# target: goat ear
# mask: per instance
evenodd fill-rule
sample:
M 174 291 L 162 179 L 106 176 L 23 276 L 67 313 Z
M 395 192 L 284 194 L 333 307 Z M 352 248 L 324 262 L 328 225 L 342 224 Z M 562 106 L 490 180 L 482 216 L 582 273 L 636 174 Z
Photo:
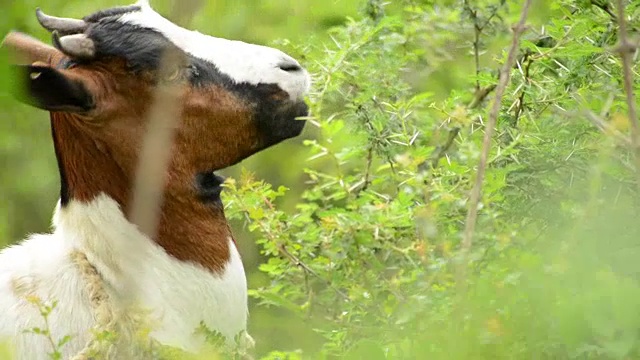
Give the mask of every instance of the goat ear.
M 15 95 L 20 101 L 38 108 L 50 111 L 79 112 L 86 112 L 95 108 L 94 100 L 92 96 L 80 80 L 71 78 L 59 71 L 48 66 L 28 65 L 14 65 L 18 81 L 23 85 L 16 87 L 18 91 Z

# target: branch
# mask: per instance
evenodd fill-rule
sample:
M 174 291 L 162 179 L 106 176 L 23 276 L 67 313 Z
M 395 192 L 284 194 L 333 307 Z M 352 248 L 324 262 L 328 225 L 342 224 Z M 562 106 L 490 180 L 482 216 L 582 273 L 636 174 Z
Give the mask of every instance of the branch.
M 616 16 L 611 10 L 608 1 L 607 1 L 603 3 L 592 1 L 591 0 L 591 5 L 601 9 L 602 10 L 609 15 L 612 20 L 615 21 L 617 20 Z
M 439 163 L 440 159 L 444 157 L 453 144 L 460 131 L 460 127 L 456 126 L 449 131 L 448 137 L 445 143 L 441 145 L 438 145 L 434 151 L 433 155 L 431 157 L 431 166 L 433 169 L 437 168 Z
M 520 118 L 524 110 L 525 106 L 525 98 L 528 86 L 530 85 L 530 68 L 533 61 L 530 56 L 530 52 L 528 50 L 524 56 L 520 64 L 524 64 L 524 69 L 523 74 L 525 85 L 522 89 L 518 98 L 517 106 L 515 110 L 515 114 L 513 122 L 513 126 L 517 126 Z
M 474 231 L 478 213 L 478 207 L 482 191 L 483 182 L 488 160 L 492 139 L 496 124 L 504 93 L 510 79 L 510 74 L 515 62 L 518 49 L 520 36 L 524 31 L 529 8 L 531 4 L 531 0 L 525 0 L 521 15 L 519 21 L 513 28 L 513 37 L 511 46 L 509 50 L 507 59 L 500 72 L 500 79 L 495 91 L 495 99 L 491 109 L 486 127 L 477 175 L 475 183 L 470 195 L 469 204 L 462 244 L 462 254 L 461 262 L 459 266 L 460 282 L 460 286 L 464 282 L 466 275 L 466 260 L 471 248 Z
M 489 25 L 491 21 L 497 14 L 499 8 L 500 7 L 496 6 L 491 13 L 485 20 L 483 24 L 480 24 L 480 20 L 478 16 L 478 10 L 471 7 L 468 0 L 464 0 L 463 5 L 465 10 L 469 12 L 470 16 L 473 21 L 474 27 L 474 39 L 473 44 L 475 65 L 476 83 L 475 88 L 476 92 L 480 91 L 480 84 L 479 80 L 480 68 L 480 37 L 485 27 Z
M 321 281 L 340 296 L 346 301 L 350 301 L 349 296 L 341 290 L 332 284 L 330 280 L 323 277 L 296 256 L 287 250 L 286 246 L 275 237 L 271 233 L 266 225 L 261 221 L 257 221 L 260 230 L 268 240 L 272 242 L 280 254 L 286 258 L 296 266 L 302 269 L 305 275 L 311 275 Z M 248 218 L 249 211 L 247 206 L 240 198 L 236 198 L 236 200 L 245 214 Z M 265 199 L 264 202 L 272 211 L 276 211 L 273 205 L 269 200 Z M 283 223 L 280 220 L 279 224 Z
M 475 64 L 475 75 L 476 79 L 475 84 L 473 98 L 467 106 L 468 109 L 473 109 L 479 106 L 495 88 L 495 83 L 485 87 L 481 87 L 479 78 L 480 72 L 480 38 L 484 29 L 489 25 L 491 21 L 497 14 L 499 7 L 494 8 L 490 14 L 481 25 L 478 15 L 478 10 L 471 7 L 468 0 L 464 0 L 463 6 L 465 10 L 469 12 L 470 16 L 473 21 L 474 33 L 473 49 Z M 448 131 L 447 139 L 445 143 L 437 146 L 430 158 L 430 159 L 419 165 L 420 169 L 429 162 L 432 169 L 437 168 L 441 159 L 446 156 L 448 152 L 454 143 L 461 130 L 460 126 L 455 126 Z
M 481 88 L 480 88 L 474 93 L 474 97 L 470 103 L 466 106 L 470 109 L 473 109 L 479 106 L 491 93 L 496 88 L 496 84 L 491 84 L 491 85 Z
M 161 62 L 159 73 L 159 85 L 155 92 L 154 103 L 149 112 L 147 126 L 138 162 L 130 211 L 131 222 L 138 226 L 141 231 L 151 237 L 155 237 L 160 217 L 164 194 L 166 179 L 166 172 L 170 164 L 173 146 L 174 132 L 178 125 L 181 111 L 181 101 L 183 89 L 180 83 L 163 83 L 162 79 L 174 69 L 180 69 L 181 54 L 177 51 L 166 51 Z
M 632 140 L 620 132 L 608 122 L 603 119 L 599 116 L 591 111 L 585 110 L 583 115 L 590 122 L 603 133 L 607 135 L 610 135 L 616 139 L 620 143 L 628 147 L 633 147 Z
M 276 243 L 276 246 L 280 253 L 290 260 L 293 264 L 303 269 L 306 274 L 309 274 L 324 282 L 326 286 L 327 286 L 333 290 L 345 300 L 350 301 L 349 296 L 343 292 L 338 288 L 331 283 L 328 279 L 326 279 L 320 275 L 303 262 L 297 257 L 289 252 L 283 244 Z
M 619 43 L 615 50 L 621 56 L 624 81 L 624 87 L 626 94 L 626 99 L 628 107 L 628 118 L 630 123 L 631 135 L 631 147 L 633 152 L 636 168 L 637 184 L 640 189 L 640 132 L 638 126 L 638 119 L 636 109 L 636 104 L 633 86 L 632 57 L 639 45 L 631 43 L 628 37 L 625 13 L 625 5 L 624 0 L 618 0 L 617 3 L 619 31 Z
M 174 133 L 179 121 L 182 108 L 181 99 L 183 92 L 184 81 L 167 82 L 163 80 L 172 76 L 185 60 L 184 55 L 177 51 L 166 51 L 163 55 L 158 69 L 159 85 L 154 94 L 154 102 L 149 109 L 147 127 L 138 161 L 133 187 L 132 202 L 128 210 L 131 222 L 137 225 L 141 231 L 151 237 L 155 237 L 160 217 L 165 188 L 166 172 L 170 164 Z M 202 4 L 199 0 L 186 0 L 182 3 L 180 11 L 174 13 L 183 23 L 188 23 Z
M 361 193 L 367 189 L 370 186 L 371 182 L 370 178 L 371 174 L 371 168 L 373 161 L 373 150 L 374 150 L 372 145 L 371 144 L 368 148 L 366 162 L 367 160 L 365 173 L 363 182 L 364 182 L 361 188 L 357 190 L 356 195 L 356 197 L 359 197 Z

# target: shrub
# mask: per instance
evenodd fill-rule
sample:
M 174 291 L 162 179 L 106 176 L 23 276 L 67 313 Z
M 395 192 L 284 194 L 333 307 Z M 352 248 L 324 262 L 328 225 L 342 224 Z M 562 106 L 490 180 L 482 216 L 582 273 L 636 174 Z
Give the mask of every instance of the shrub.
M 331 30 L 333 44 L 308 43 L 292 50 L 313 59 L 314 89 L 311 121 L 318 135 L 307 141 L 306 185 L 291 209 L 280 199 L 298 195 L 281 186 L 276 188 L 246 172 L 227 183 L 226 202 L 229 217 L 243 221 L 254 234 L 266 261 L 259 268 L 268 278 L 250 292 L 261 306 L 273 307 L 280 318 L 269 333 L 256 335 L 258 342 L 282 345 L 278 333 L 287 338 L 289 345 L 265 357 L 274 359 L 287 358 L 281 350 L 302 351 L 288 356 L 307 358 L 633 358 L 640 355 L 637 270 L 638 227 L 635 223 L 637 190 L 633 154 L 626 145 L 628 122 L 620 59 L 612 49 L 618 41 L 615 7 L 607 2 L 535 1 L 502 104 L 488 162 L 473 244 L 468 255 L 460 247 L 490 104 L 511 37 L 509 30 L 521 14 L 521 1 L 402 1 L 389 4 L 373 0 L 366 2 L 363 18 Z M 640 4 L 628 3 L 629 27 L 635 32 L 640 24 Z M 316 334 L 309 339 L 308 328 Z

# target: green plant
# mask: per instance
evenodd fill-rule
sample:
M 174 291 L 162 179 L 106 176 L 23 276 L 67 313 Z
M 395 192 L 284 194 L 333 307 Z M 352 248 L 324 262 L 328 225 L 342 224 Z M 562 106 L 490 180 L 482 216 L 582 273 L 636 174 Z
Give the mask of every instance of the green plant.
M 227 215 L 248 225 L 267 260 L 259 268 L 268 277 L 250 293 L 261 306 L 275 307 L 305 337 L 309 328 L 319 335 L 310 343 L 298 338 L 304 358 L 621 358 L 638 356 L 640 321 L 633 314 L 639 287 L 633 274 L 640 270 L 631 256 L 621 263 L 615 260 L 618 247 L 637 252 L 638 227 L 633 223 L 637 193 L 629 138 L 620 59 L 612 50 L 617 34 L 616 19 L 599 5 L 559 1 L 536 2 L 521 41 L 515 43 L 517 51 L 491 143 L 476 227 L 465 246 L 461 246 L 469 205 L 469 192 L 476 177 L 488 111 L 511 37 L 508 30 L 522 14 L 520 1 L 451 2 L 456 7 L 408 0 L 387 5 L 370 0 L 365 17 L 332 30 L 333 45 L 299 47 L 297 51 L 318 58 L 311 71 L 316 75 L 311 121 L 319 136 L 305 142 L 310 156 L 305 164 L 306 185 L 292 209 L 280 208 L 283 196 L 294 196 L 284 187 L 276 188 L 245 173 L 227 183 Z M 629 28 L 638 29 L 639 5 L 628 3 Z
M 55 309 L 57 305 L 57 301 L 53 301 L 50 305 L 44 302 L 36 296 L 28 296 L 26 300 L 34 306 L 38 307 L 39 313 L 43 320 L 43 327 L 35 327 L 23 330 L 26 333 L 33 334 L 39 336 L 44 336 L 51 346 L 51 352 L 48 353 L 50 359 L 55 360 L 62 360 L 62 349 L 71 339 L 71 335 L 66 335 L 59 339 L 54 339 L 50 331 L 49 318 L 51 314 Z

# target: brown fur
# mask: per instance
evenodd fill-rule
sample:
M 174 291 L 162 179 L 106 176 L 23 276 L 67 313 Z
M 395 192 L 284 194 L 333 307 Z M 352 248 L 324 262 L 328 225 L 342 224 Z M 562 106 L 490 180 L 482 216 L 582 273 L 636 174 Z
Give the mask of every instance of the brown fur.
M 259 144 L 257 130 L 251 121 L 252 112 L 251 105 L 219 87 L 196 89 L 184 86 L 182 93 L 183 111 L 176 131 L 171 162 L 165 178 L 166 186 L 158 230 L 155 241 L 171 255 L 180 260 L 199 264 L 212 271 L 220 271 L 228 259 L 231 233 L 221 208 L 201 203 L 197 198 L 194 180 L 195 173 L 226 167 L 255 151 Z M 97 62 L 62 71 L 68 76 L 81 80 L 95 96 L 97 107 L 90 114 L 51 113 L 51 123 L 55 146 L 65 173 L 70 198 L 76 201 L 88 202 L 103 192 L 118 202 L 123 210 L 128 213 L 138 154 L 145 130 L 145 116 L 153 100 L 152 74 L 130 75 L 123 61 L 113 60 L 108 62 Z

